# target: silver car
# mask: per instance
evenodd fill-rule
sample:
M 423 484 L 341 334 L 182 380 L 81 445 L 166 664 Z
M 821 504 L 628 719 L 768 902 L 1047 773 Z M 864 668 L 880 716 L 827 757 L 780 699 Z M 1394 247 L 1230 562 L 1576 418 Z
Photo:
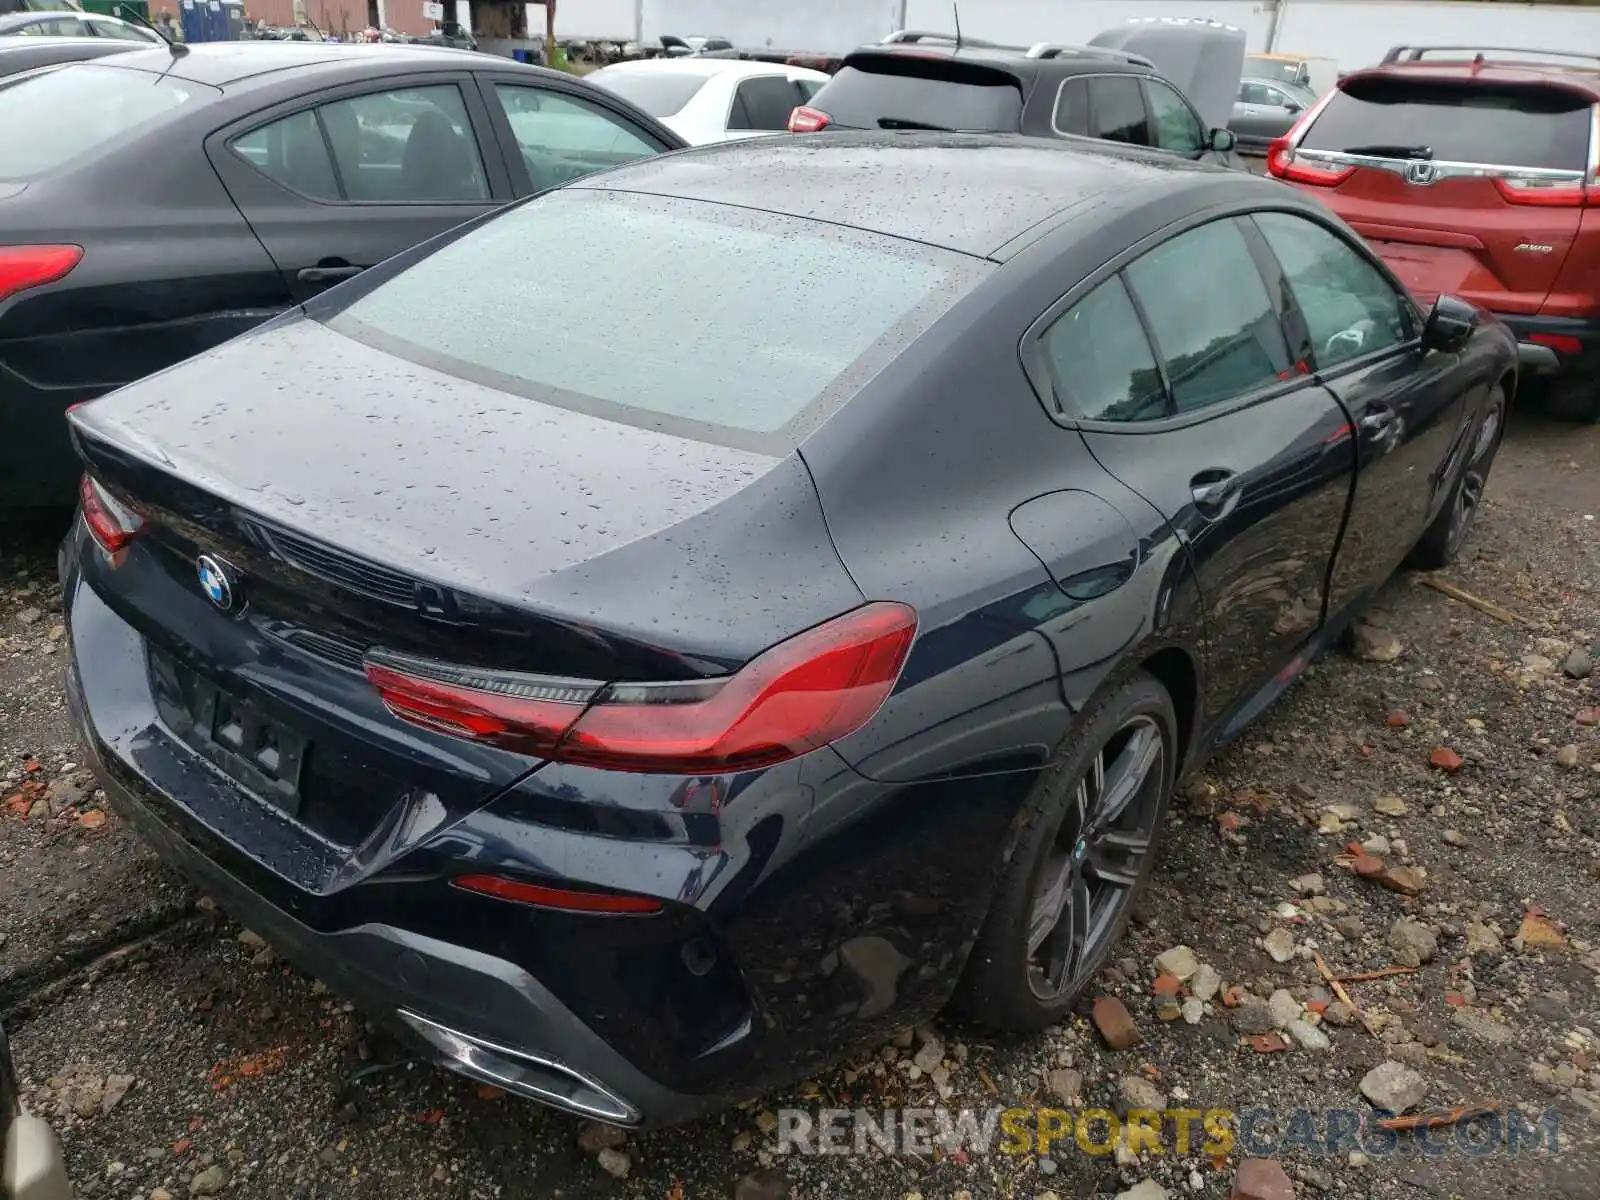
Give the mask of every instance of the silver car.
M 1245 76 L 1241 81 L 1229 124 L 1236 137 L 1236 146 L 1240 152 L 1260 154 L 1266 153 L 1272 141 L 1286 134 L 1300 115 L 1316 101 L 1316 96 L 1309 89 L 1281 80 Z
M 28 1113 L 21 1107 L 20 1094 L 4 1030 L 0 1027 L 0 1136 L 0 1200 L 71 1200 L 72 1192 L 59 1145 L 51 1128 L 43 1120 Z

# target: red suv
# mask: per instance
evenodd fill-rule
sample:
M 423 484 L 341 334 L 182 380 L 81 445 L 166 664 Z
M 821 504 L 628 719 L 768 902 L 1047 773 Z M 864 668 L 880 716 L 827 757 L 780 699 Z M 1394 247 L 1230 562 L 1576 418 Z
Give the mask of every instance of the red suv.
M 1536 352 L 1556 374 L 1546 394 L 1550 410 L 1559 417 L 1593 423 L 1600 415 L 1600 190 L 1595 182 L 1600 143 L 1600 57 L 1542 51 L 1403 46 L 1392 49 L 1379 66 L 1350 73 L 1270 148 L 1269 173 L 1317 195 L 1366 239 L 1425 303 L 1442 293 L 1457 294 L 1499 315 L 1523 341 L 1555 353 Z

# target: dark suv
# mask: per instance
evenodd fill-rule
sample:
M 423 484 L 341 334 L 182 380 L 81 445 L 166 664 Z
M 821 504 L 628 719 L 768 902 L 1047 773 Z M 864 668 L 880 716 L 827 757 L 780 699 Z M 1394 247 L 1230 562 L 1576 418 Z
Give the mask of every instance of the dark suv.
M 941 34 L 902 32 L 889 42 L 861 47 L 847 55 L 835 76 L 790 117 L 789 132 L 810 133 L 826 129 L 907 129 L 1006 132 L 1037 136 L 1080 136 L 1157 149 L 1190 158 L 1239 167 L 1230 130 L 1208 128 L 1188 99 L 1143 56 L 1107 48 L 1041 44 L 1030 48 L 1003 46 Z
M 1525 343 L 1541 347 L 1555 376 L 1539 388 L 1554 416 L 1589 422 L 1600 420 L 1600 193 L 1595 176 L 1600 155 L 1600 57 L 1565 52 L 1405 46 L 1393 48 L 1379 66 L 1349 74 L 1270 149 L 1269 173 L 1317 196 L 1362 235 L 1425 304 L 1439 294 L 1456 294 L 1496 313 Z

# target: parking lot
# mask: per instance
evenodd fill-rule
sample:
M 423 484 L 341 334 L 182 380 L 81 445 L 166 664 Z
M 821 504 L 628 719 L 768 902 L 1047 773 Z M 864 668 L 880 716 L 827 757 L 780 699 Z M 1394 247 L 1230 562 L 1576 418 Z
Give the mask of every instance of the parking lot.
M 1194 1108 L 1363 1108 L 1357 1082 L 1386 1057 L 1416 1064 L 1432 1111 L 1497 1101 L 1559 1111 L 1561 1153 L 1530 1158 L 1371 1154 L 1365 1162 L 1291 1149 L 1281 1155 L 1307 1196 L 1593 1195 L 1600 1096 L 1600 927 L 1592 897 L 1600 865 L 1600 732 L 1574 715 L 1598 702 L 1593 679 L 1563 675 L 1569 651 L 1600 642 L 1595 605 L 1600 569 L 1600 434 L 1525 416 L 1513 422 L 1469 556 L 1448 578 L 1530 622 L 1511 626 L 1401 575 L 1381 599 L 1381 618 L 1401 641 L 1400 657 L 1382 664 L 1331 654 L 1247 738 L 1218 761 L 1168 824 L 1159 872 L 1103 991 L 1123 997 L 1145 1039 L 1134 1051 L 1108 1052 L 1081 1015 L 1048 1034 L 1007 1044 L 948 1023 L 793 1091 L 676 1131 L 622 1138 L 602 1164 L 579 1123 L 400 1059 L 395 1045 L 180 883 L 104 810 L 84 778 L 60 701 L 61 623 L 49 525 L 8 549 L 0 614 L 0 753 L 11 791 L 0 820 L 0 1012 L 12 1031 L 29 1101 L 61 1128 L 81 1196 L 130 1198 L 210 1194 L 214 1185 L 237 1197 L 846 1196 L 1086 1196 L 1152 1178 L 1176 1194 L 1225 1195 L 1232 1175 L 1198 1155 L 1153 1157 L 1125 1168 L 1067 1145 L 1049 1156 L 778 1157 L 772 1124 L 779 1108 L 932 1103 L 937 1090 L 909 1062 L 933 1038 L 956 1106 L 1062 1104 L 1056 1089 L 1079 1086 L 1083 1104 L 1117 1108 L 1131 1075 Z M 1404 917 L 1434 930 L 1438 948 L 1418 972 L 1348 986 L 1356 1001 L 1382 1029 L 1326 1025 L 1331 1051 L 1255 1052 L 1220 1005 L 1197 1024 L 1159 1021 L 1149 992 L 1155 955 L 1186 944 L 1229 985 L 1315 997 L 1322 981 L 1311 959 L 1272 960 L 1261 935 L 1284 928 L 1342 976 L 1395 965 L 1392 929 Z M 1415 900 L 1381 888 L 1335 864 L 1345 842 L 1377 837 L 1427 876 Z M 1454 776 L 1428 768 L 1435 747 L 1454 747 L 1466 762 Z M 1524 918 L 1541 911 L 1558 931 L 1553 941 L 1527 937 Z M 1461 993 L 1474 995 L 1472 1021 L 1454 1016 Z M 1305 912 L 1303 924 L 1274 915 L 1286 901 Z M 1322 832 L 1331 808 L 1347 817 L 1337 834 Z M 1380 795 L 1402 803 L 1375 813 Z

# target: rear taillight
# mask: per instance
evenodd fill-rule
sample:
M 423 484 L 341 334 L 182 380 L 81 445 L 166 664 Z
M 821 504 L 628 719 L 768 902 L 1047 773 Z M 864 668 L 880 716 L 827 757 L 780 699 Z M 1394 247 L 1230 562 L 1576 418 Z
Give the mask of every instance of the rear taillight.
M 1273 177 L 1290 182 L 1319 186 L 1335 186 L 1349 177 L 1355 170 L 1355 166 L 1326 164 L 1309 160 L 1297 161 L 1292 133 L 1272 141 L 1267 158 L 1268 171 Z
M 1582 342 L 1575 336 L 1559 334 L 1533 333 L 1527 336 L 1526 340 L 1531 343 L 1544 346 L 1561 354 L 1576 356 L 1582 354 Z
M 676 683 L 602 683 L 460 667 L 376 651 L 368 654 L 364 669 L 392 713 L 415 724 L 532 756 L 620 771 L 685 774 L 729 772 L 768 766 L 806 753 L 857 731 L 876 713 L 898 680 L 916 629 L 915 611 L 898 603 L 873 603 L 840 616 L 764 651 L 734 675 Z
M 139 532 L 143 525 L 143 519 L 138 513 L 119 501 L 86 473 L 80 482 L 80 504 L 85 523 L 95 541 L 109 554 L 115 554 L 126 546 Z
M 1594 202 L 1594 194 L 1589 192 L 1581 181 L 1552 181 L 1535 179 L 1495 177 L 1494 182 L 1503 199 L 1512 204 L 1555 207 L 1579 207 Z
M 454 877 L 450 883 L 460 889 L 508 901 L 570 912 L 640 915 L 660 912 L 665 907 L 659 899 L 627 894 L 586 891 L 535 884 L 498 875 L 471 874 Z
M 0 246 L 0 299 L 5 299 L 18 292 L 62 279 L 74 269 L 83 256 L 82 248 L 75 245 L 44 245 L 40 246 Z
M 826 112 L 806 106 L 799 106 L 792 110 L 787 127 L 790 133 L 808 133 L 820 131 L 832 123 L 832 118 Z

